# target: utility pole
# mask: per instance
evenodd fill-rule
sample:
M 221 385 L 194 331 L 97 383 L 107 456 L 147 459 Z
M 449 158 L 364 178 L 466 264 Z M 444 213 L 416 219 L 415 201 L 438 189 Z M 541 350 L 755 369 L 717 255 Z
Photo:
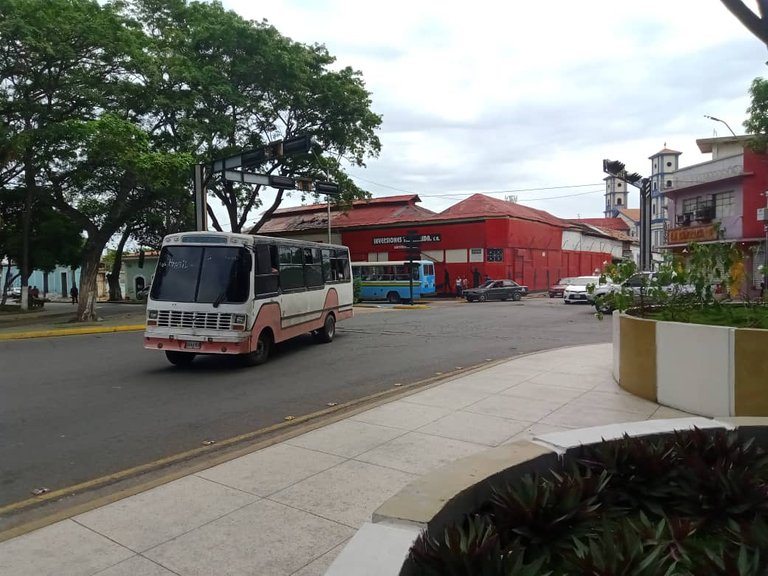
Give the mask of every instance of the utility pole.
M 407 257 L 409 264 L 409 301 L 410 305 L 414 305 L 413 294 L 413 260 L 419 260 L 421 255 L 421 250 L 420 246 L 421 242 L 421 235 L 415 230 L 409 230 L 406 235 L 405 240 L 405 245 L 407 252 Z

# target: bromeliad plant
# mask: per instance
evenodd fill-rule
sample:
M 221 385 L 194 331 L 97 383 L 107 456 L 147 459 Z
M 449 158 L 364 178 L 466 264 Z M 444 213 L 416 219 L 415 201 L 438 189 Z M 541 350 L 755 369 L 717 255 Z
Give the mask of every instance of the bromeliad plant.
M 496 488 L 491 499 L 459 522 L 439 532 L 425 531 L 417 540 L 402 571 L 402 576 L 441 575 L 463 576 L 576 575 L 692 576 L 702 574 L 746 576 L 768 573 L 768 455 L 752 441 L 741 439 L 736 432 L 691 430 L 653 439 L 629 437 L 580 449 L 565 457 L 556 469 L 545 475 L 529 475 Z

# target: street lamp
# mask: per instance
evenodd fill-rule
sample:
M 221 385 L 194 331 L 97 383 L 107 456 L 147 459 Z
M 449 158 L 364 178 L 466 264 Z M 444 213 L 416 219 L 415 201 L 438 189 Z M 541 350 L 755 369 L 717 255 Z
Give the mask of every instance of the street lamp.
M 712 120 L 718 122 L 723 123 L 728 129 L 734 137 L 736 136 L 735 132 L 734 132 L 728 124 L 728 123 L 721 119 L 708 115 L 705 114 L 704 117 Z
M 603 159 L 603 171 L 608 174 L 636 187 L 640 190 L 640 269 L 644 271 L 649 271 L 651 267 L 651 186 L 649 178 L 645 178 L 636 172 L 628 173 L 626 169 L 625 164 L 619 161 Z

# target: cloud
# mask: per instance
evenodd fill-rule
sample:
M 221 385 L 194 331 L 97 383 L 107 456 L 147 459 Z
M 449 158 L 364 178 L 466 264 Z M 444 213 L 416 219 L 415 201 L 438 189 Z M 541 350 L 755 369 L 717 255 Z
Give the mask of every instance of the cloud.
M 469 193 L 543 188 L 517 194 L 529 204 L 561 216 L 601 216 L 603 208 L 601 160 L 606 157 L 621 158 L 631 169 L 646 173 L 651 166 L 647 158 L 665 145 L 683 152 L 683 166 L 705 160 L 696 147 L 695 139 L 728 134 L 726 127 L 704 118 L 704 113 L 725 119 L 738 134 L 742 130 L 751 79 L 764 73 L 766 51 L 719 2 L 648 0 L 640 4 L 612 0 L 486 3 L 470 4 L 432 0 L 394 0 L 365 6 L 351 0 L 275 0 L 268 3 L 224 0 L 224 5 L 251 19 L 267 18 L 283 34 L 303 43 L 324 43 L 340 65 L 360 69 L 372 96 L 374 111 L 383 115 L 381 157 L 368 161 L 368 169 L 349 168 L 360 185 L 381 196 L 408 191 L 421 194 L 426 207 L 439 211 Z M 553 192 L 546 187 L 598 183 L 594 194 L 582 187 Z M 570 193 L 579 194 L 568 198 L 537 200 Z M 637 193 L 631 194 L 630 205 L 637 205 Z

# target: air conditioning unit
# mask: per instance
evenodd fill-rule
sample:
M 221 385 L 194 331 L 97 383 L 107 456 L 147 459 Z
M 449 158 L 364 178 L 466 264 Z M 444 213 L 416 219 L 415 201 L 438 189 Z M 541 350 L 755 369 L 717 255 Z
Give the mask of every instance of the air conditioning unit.
M 764 221 L 768 220 L 768 208 L 758 208 L 757 211 L 757 220 L 760 221 Z
M 691 219 L 691 213 L 685 213 L 683 214 L 679 214 L 676 218 L 676 222 L 678 226 L 686 226 L 690 225 Z

